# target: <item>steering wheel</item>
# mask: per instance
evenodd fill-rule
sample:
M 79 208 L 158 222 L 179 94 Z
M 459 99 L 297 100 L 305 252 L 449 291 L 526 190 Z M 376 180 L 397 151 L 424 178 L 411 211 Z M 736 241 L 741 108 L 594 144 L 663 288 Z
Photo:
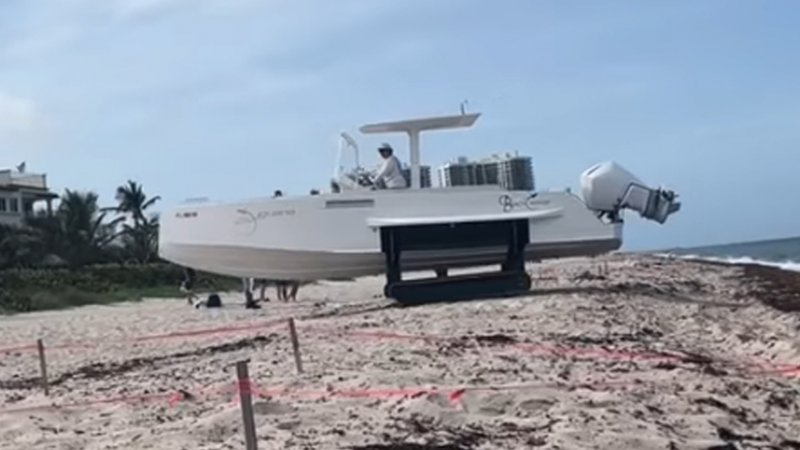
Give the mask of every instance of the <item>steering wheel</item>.
M 374 186 L 375 184 L 375 180 L 373 175 L 367 172 L 364 172 L 359 175 L 358 180 L 358 184 L 365 187 Z

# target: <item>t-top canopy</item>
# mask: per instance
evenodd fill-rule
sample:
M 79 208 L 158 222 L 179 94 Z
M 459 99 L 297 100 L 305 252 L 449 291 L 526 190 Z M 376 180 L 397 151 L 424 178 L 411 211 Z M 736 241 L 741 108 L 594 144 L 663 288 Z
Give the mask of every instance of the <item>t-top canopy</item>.
M 360 131 L 365 134 L 395 132 L 406 132 L 447 129 L 471 127 L 481 114 L 476 112 L 475 114 L 466 114 L 416 119 L 370 124 L 361 126 Z

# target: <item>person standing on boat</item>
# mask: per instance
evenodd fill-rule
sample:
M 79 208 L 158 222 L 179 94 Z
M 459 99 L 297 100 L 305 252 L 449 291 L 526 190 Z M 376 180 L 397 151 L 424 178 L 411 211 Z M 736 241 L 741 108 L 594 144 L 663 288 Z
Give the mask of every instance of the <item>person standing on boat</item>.
M 382 167 L 376 175 L 375 180 L 376 185 L 383 188 L 392 189 L 402 189 L 407 187 L 407 182 L 402 172 L 401 164 L 397 157 L 393 155 L 393 148 L 387 143 L 383 143 L 378 149 L 379 153 L 384 160 Z

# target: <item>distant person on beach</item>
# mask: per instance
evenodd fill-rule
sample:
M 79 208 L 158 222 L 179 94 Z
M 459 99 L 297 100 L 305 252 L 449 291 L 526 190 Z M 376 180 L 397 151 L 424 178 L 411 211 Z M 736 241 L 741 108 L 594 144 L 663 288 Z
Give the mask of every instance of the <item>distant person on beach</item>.
M 258 288 L 260 291 L 259 302 L 268 302 L 269 298 L 266 295 L 266 290 L 269 285 L 273 283 L 266 279 L 260 278 L 251 278 L 252 288 L 253 292 Z
M 218 294 L 214 293 L 210 293 L 205 300 L 198 298 L 191 305 L 197 309 L 202 307 L 211 308 L 222 308 L 222 303 L 221 299 Z
M 255 278 L 243 278 L 242 280 L 244 296 L 245 296 L 245 309 L 259 309 L 260 305 L 254 300 L 253 295 L 253 291 L 255 287 Z
M 300 284 L 298 281 L 288 280 L 277 281 L 276 285 L 278 292 L 278 298 L 285 302 L 292 301 L 296 301 L 296 299 Z
M 277 298 L 282 301 L 296 300 L 296 298 L 300 283 L 289 280 L 272 280 L 260 278 L 249 278 L 249 283 L 250 293 L 245 295 L 248 302 L 254 301 L 252 293 L 258 288 L 260 291 L 259 302 L 266 302 L 270 301 L 266 294 L 266 289 L 270 286 L 275 286 Z
M 218 294 L 214 293 L 213 293 L 208 296 L 208 297 L 204 305 L 208 308 L 217 308 L 222 307 L 222 303 L 221 299 Z
M 187 303 L 192 305 L 197 297 L 194 293 L 193 290 L 196 274 L 195 270 L 187 267 L 188 268 L 184 268 L 184 279 L 181 283 L 179 289 L 182 293 L 186 294 L 187 298 Z
M 213 308 L 223 306 L 218 295 L 213 293 L 209 295 L 207 299 L 202 299 L 194 293 L 193 289 L 195 284 L 196 276 L 195 270 L 188 267 L 184 269 L 184 279 L 181 283 L 179 289 L 182 292 L 187 295 L 187 303 L 195 308 L 199 309 L 201 307 Z
M 299 282 L 288 280 L 276 280 L 272 281 L 263 279 L 261 284 L 262 292 L 262 298 L 264 295 L 264 291 L 268 283 L 274 283 L 276 288 L 277 296 L 278 300 L 281 300 L 285 302 L 291 300 L 296 300 L 297 293 L 299 289 Z M 276 190 L 273 195 L 273 199 L 284 196 L 281 190 Z M 318 195 L 319 191 L 312 190 L 310 195 Z
M 393 149 L 388 143 L 384 143 L 377 149 L 380 155 L 384 160 L 383 165 L 376 175 L 375 179 L 376 187 L 384 189 L 402 189 L 407 187 L 407 183 L 402 171 L 401 165 L 399 159 L 393 155 Z

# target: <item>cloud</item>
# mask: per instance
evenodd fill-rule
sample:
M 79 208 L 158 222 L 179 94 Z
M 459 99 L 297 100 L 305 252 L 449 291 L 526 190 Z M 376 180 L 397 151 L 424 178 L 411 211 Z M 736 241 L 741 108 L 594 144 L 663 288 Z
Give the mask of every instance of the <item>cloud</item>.
M 125 20 L 146 18 L 156 16 L 178 6 L 189 5 L 195 5 L 201 2 L 198 0 L 110 0 L 107 5 L 111 8 L 111 13 L 119 19 Z
M 12 41 L 3 49 L 2 56 L 10 58 L 25 58 L 44 54 L 61 48 L 79 35 L 78 29 L 70 25 L 63 25 L 25 36 Z
M 44 6 L 33 6 L 22 4 L 10 12 L 19 19 L 14 23 L 4 40 L 6 45 L 0 45 L 0 57 L 14 60 L 47 56 L 62 50 L 65 46 L 82 39 L 105 26 L 116 26 L 130 22 L 155 18 L 163 14 L 175 11 L 180 8 L 199 7 L 205 0 L 106 0 L 99 2 L 95 0 L 60 0 Z
M 39 120 L 39 116 L 36 105 L 32 100 L 11 95 L 0 91 L 0 137 L 11 134 L 22 133 L 28 133 L 34 130 Z
M 221 83 L 217 86 L 193 93 L 198 102 L 211 105 L 232 104 L 245 104 L 278 94 L 287 94 L 317 85 L 323 80 L 319 74 L 300 72 L 286 75 L 263 73 L 246 73 L 232 78 L 229 83 Z
M 8 164 L 14 161 L 36 159 L 36 155 L 53 144 L 52 138 L 55 136 L 41 113 L 36 102 L 28 98 L 12 95 L 0 89 L 0 155 L 2 155 L 1 168 L 3 164 Z

